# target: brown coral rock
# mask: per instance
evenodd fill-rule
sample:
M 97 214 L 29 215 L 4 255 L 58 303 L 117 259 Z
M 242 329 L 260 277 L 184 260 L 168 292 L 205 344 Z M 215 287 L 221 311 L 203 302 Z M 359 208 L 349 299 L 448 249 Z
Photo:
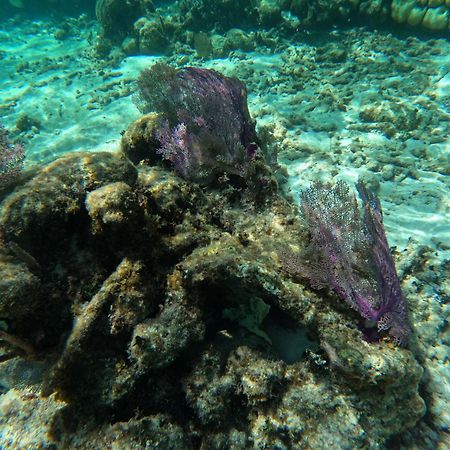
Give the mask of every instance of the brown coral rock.
M 122 154 L 75 154 L 51 164 L 4 200 L 0 223 L 4 237 L 21 245 L 29 256 L 0 247 L 5 275 L 0 287 L 12 295 L 0 307 L 13 332 L 30 339 L 43 329 L 44 339 L 37 343 L 37 354 L 44 362 L 42 391 L 46 396 L 56 392 L 67 404 L 35 399 L 36 413 L 47 407 L 48 433 L 61 448 L 140 448 L 144 442 L 168 448 L 248 448 L 252 446 L 278 448 L 354 448 L 383 446 L 391 436 L 413 426 L 425 411 L 417 389 L 423 371 L 409 350 L 393 347 L 389 342 L 367 343 L 362 338 L 356 314 L 327 292 L 313 290 L 300 278 L 295 278 L 280 268 L 279 253 L 285 246 L 303 249 L 309 241 L 293 207 L 273 190 L 257 195 L 251 186 L 236 188 L 225 183 L 205 187 L 183 180 L 167 169 L 142 164 L 136 167 Z M 29 410 L 29 403 L 20 401 L 6 419 L 8 424 L 19 423 L 18 418 Z M 283 348 L 290 351 L 293 344 L 302 348 L 295 358 L 285 359 Z M 22 296 L 41 287 L 43 294 L 20 304 Z M 32 446 L 46 446 L 46 436 L 36 435 Z M 143 141 L 135 141 L 130 132 L 126 142 L 149 142 L 145 124 Z M 0 436 L 0 446 L 8 446 L 9 436 Z M 40 270 L 33 274 L 31 260 L 35 259 Z M 8 301 L 18 313 L 8 314 Z

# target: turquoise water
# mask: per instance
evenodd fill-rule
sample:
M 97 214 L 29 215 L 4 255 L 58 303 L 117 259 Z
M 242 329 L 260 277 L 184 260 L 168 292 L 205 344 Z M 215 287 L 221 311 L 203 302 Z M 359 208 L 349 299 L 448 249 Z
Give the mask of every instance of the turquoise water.
M 10 149 L 19 142 L 26 149 L 23 171 L 11 185 L 0 187 L 0 448 L 271 448 L 390 448 L 427 449 L 448 448 L 449 356 L 448 318 L 450 237 L 450 158 L 449 127 L 450 81 L 449 2 L 397 1 L 283 1 L 133 1 L 109 0 L 71 2 L 0 1 L 0 124 L 9 131 Z M 283 243 L 300 252 L 308 238 L 298 214 L 299 194 L 313 182 L 342 180 L 353 186 L 360 178 L 381 200 L 385 228 L 407 305 L 412 332 L 407 349 L 399 348 L 385 336 L 373 343 L 363 340 L 361 318 L 334 294 L 284 272 L 279 261 Z M 269 170 L 253 185 L 251 170 L 235 185 L 234 172 L 204 184 L 178 178 L 169 164 L 154 161 L 157 153 L 146 140 L 146 158 L 132 160 L 140 134 L 123 134 L 142 114 L 135 102 L 139 73 L 157 62 L 215 70 L 228 77 L 238 77 L 247 87 L 249 113 L 255 122 L 260 147 L 272 158 Z M 115 161 L 121 147 L 135 164 Z

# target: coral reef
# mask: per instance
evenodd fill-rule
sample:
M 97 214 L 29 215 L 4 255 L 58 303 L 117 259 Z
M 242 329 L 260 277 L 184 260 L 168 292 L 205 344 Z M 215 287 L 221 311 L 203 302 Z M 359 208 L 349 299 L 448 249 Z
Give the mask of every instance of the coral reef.
M 379 20 L 387 16 L 388 10 L 388 2 L 381 0 L 370 0 L 366 1 L 354 0 L 292 0 L 290 7 L 291 11 L 297 15 L 305 25 L 311 25 L 321 23 L 333 23 L 351 20 L 363 15 L 366 20 Z
M 445 31 L 449 29 L 450 9 L 450 3 L 446 0 L 394 0 L 390 1 L 384 0 L 334 0 L 330 1 L 316 0 L 292 0 L 290 8 L 306 24 L 331 23 L 360 18 L 366 21 L 385 21 L 390 18 L 399 23 L 426 28 L 435 31 Z
M 98 0 L 96 6 L 97 17 L 101 25 L 101 33 L 96 42 L 97 53 L 104 56 L 116 46 L 125 54 L 170 54 L 182 46 L 188 45 L 196 51 L 198 55 L 205 58 L 226 56 L 232 50 L 248 51 L 258 44 L 270 47 L 282 39 L 296 34 L 300 27 L 353 22 L 361 24 L 377 25 L 384 23 L 395 27 L 398 23 L 446 34 L 450 25 L 450 5 L 448 0 L 260 0 L 253 1 L 231 0 L 207 0 L 172 2 L 157 4 L 143 0 Z
M 133 24 L 144 12 L 140 0 L 97 0 L 96 5 L 96 16 L 101 26 L 103 36 L 118 42 L 125 37 L 126 37 Z
M 98 54 L 104 56 L 112 50 L 118 44 L 125 54 L 145 53 L 165 53 L 171 45 L 171 40 L 179 27 L 177 16 L 173 22 L 163 18 L 151 1 L 145 0 L 96 0 L 96 15 L 101 27 L 101 32 L 96 41 L 95 47 Z
M 331 446 L 327 440 L 334 433 L 345 448 L 368 446 L 362 432 L 371 432 L 377 444 L 388 439 L 388 446 L 411 449 L 438 448 L 448 429 L 448 255 L 448 150 L 448 40 L 435 38 L 443 33 L 423 33 L 423 25 L 387 23 L 381 27 L 339 26 L 372 22 L 355 10 L 349 15 L 330 17 L 330 27 L 302 27 L 305 16 L 286 13 L 290 2 L 283 2 L 281 27 L 270 30 L 260 24 L 233 28 L 184 30 L 178 16 L 151 13 L 130 22 L 117 40 L 123 53 L 171 53 L 170 63 L 180 68 L 197 63 L 245 80 L 251 91 L 251 112 L 259 121 L 261 138 L 271 137 L 291 175 L 285 189 L 294 193 L 315 178 L 339 173 L 348 180 L 361 173 L 383 201 L 387 231 L 393 249 L 413 328 L 408 348 L 424 370 L 419 392 L 427 404 L 427 415 L 403 435 L 392 437 L 396 430 L 397 406 L 389 404 L 389 428 L 384 436 L 364 423 L 375 416 L 362 393 L 369 382 L 354 376 L 341 345 L 318 333 L 345 323 L 342 342 L 352 331 L 348 346 L 386 358 L 392 344 L 388 339 L 368 346 L 361 344 L 360 317 L 331 292 L 311 290 L 304 279 L 273 271 L 279 280 L 303 287 L 309 303 L 296 296 L 314 322 L 299 320 L 293 307 L 284 315 L 273 298 L 251 290 L 253 283 L 235 287 L 212 315 L 186 286 L 188 308 L 167 310 L 166 284 L 184 277 L 167 278 L 190 252 L 237 233 L 240 245 L 255 248 L 255 265 L 270 253 L 268 268 L 279 256 L 279 248 L 270 251 L 270 238 L 299 252 L 308 240 L 294 209 L 267 205 L 275 186 L 260 190 L 258 202 L 246 179 L 219 174 L 213 183 L 196 186 L 171 174 L 169 160 L 159 168 L 161 146 L 154 133 L 160 113 L 148 113 L 125 131 L 121 144 L 132 164 L 123 159 L 119 171 L 129 170 L 129 176 L 107 177 L 92 187 L 89 181 L 112 162 L 104 156 L 88 153 L 83 158 L 97 160 L 93 169 L 72 179 L 63 171 L 74 172 L 79 160 L 63 159 L 56 178 L 54 165 L 29 178 L 39 195 L 31 188 L 13 205 L 19 221 L 21 200 L 28 218 L 23 224 L 32 231 L 17 239 L 22 226 L 10 227 L 8 239 L 0 244 L 0 390 L 22 399 L 8 415 L 0 415 L 0 428 L 11 436 L 23 427 L 52 429 L 50 435 L 38 434 L 34 444 L 17 434 L 16 442 L 26 448 L 36 448 L 47 438 L 74 448 L 84 428 L 93 432 L 82 437 L 85 448 L 89 438 L 98 448 L 156 447 L 158 442 L 171 442 L 177 448 L 206 446 L 247 448 L 273 440 L 276 447 L 292 447 L 291 431 L 301 445 Z M 135 90 L 135 74 L 147 58 L 127 58 L 118 66 L 93 58 L 89 48 L 97 29 L 90 16 L 72 23 L 72 34 L 61 46 L 58 15 L 49 20 L 22 21 L 27 9 L 3 26 L 8 51 L 0 51 L 2 68 L 3 118 L 16 137 L 27 142 L 27 161 L 50 161 L 61 153 L 99 145 L 103 151 L 115 146 L 120 133 L 138 114 L 128 96 Z M 129 397 L 112 405 L 119 396 L 109 394 L 110 385 L 127 388 L 127 380 L 113 384 L 107 372 L 116 361 L 136 364 L 128 379 L 139 378 Z M 342 430 L 336 429 L 337 414 L 326 430 L 317 430 L 322 402 L 328 408 L 322 422 L 335 413 L 332 402 L 347 388 L 349 409 L 340 407 Z M 53 402 L 41 403 L 40 388 L 45 377 L 47 393 L 60 383 L 67 398 L 62 419 Z M 242 333 L 242 352 L 219 351 L 211 338 L 217 323 L 225 343 Z M 94 405 L 93 422 L 88 400 L 76 401 L 83 382 L 94 395 L 101 390 L 101 406 Z M 280 407 L 289 373 L 299 375 L 307 373 Z M 93 320 L 67 340 L 89 303 Z M 111 344 L 110 354 L 103 345 L 96 365 L 96 331 Z M 166 347 L 153 343 L 168 327 L 174 330 Z M 255 233 L 265 211 L 275 219 L 260 233 Z M 229 429 L 222 413 L 242 412 Z M 220 278 L 212 300 L 232 284 Z M 80 368 L 80 382 L 66 377 L 72 367 Z M 32 215 L 27 196 L 39 202 L 41 210 Z M 244 213 L 256 218 L 254 224 L 242 224 Z M 180 323 L 193 328 L 192 336 L 183 335 Z M 169 247 L 185 245 L 175 256 L 165 249 Z M 195 59 L 227 56 L 231 58 L 212 62 Z M 198 310 L 210 314 L 201 327 Z M 198 295 L 207 298 L 208 280 Z M 15 182 L 18 194 L 25 179 L 21 177 Z M 218 253 L 227 255 L 230 249 L 217 245 Z M 411 379 L 411 392 L 416 395 L 417 381 Z M 155 1 L 157 9 L 174 2 Z M 375 14 L 371 17 L 387 21 L 389 15 Z M 176 120 L 168 131 L 181 131 Z M 420 370 L 411 362 L 412 371 L 418 379 Z M 76 354 L 77 344 L 89 350 Z M 63 429 L 70 422 L 76 422 L 72 430 Z M 167 404 L 176 404 L 178 411 L 169 410 Z M 66 341 L 71 351 L 62 355 Z M 265 428 L 269 423 L 278 439 Z M 0 193 L 0 202 L 12 186 Z M 137 182 L 148 177 L 154 184 Z M 383 385 L 370 393 L 385 392 Z M 304 439 L 297 431 L 306 426 Z M 286 233 L 279 239 L 280 225 Z M 43 417 L 39 405 L 49 412 Z M 11 448 L 11 440 L 0 444 Z
M 191 2 L 187 0 L 183 0 L 180 5 L 180 10 L 187 18 L 185 23 L 188 29 L 195 31 L 208 31 L 214 28 L 221 32 L 234 28 L 247 28 L 252 25 L 256 25 L 258 21 L 258 7 L 259 1 L 255 2 L 246 0 L 242 1 L 234 0 L 229 1 L 225 0 L 221 0 L 210 2 L 206 0 L 202 0 L 195 2 Z
M 338 301 L 332 293 L 316 292 L 281 269 L 278 253 L 285 245 L 305 249 L 308 244 L 307 230 L 300 224 L 296 209 L 276 193 L 276 186 L 256 193 L 251 186 L 235 186 L 227 181 L 207 187 L 185 180 L 156 161 L 140 160 L 136 166 L 121 153 L 73 153 L 46 166 L 2 201 L 0 217 L 0 248 L 7 272 L 0 287 L 5 332 L 1 347 L 4 356 L 0 365 L 0 374 L 11 373 L 18 360 L 29 361 L 31 388 L 8 378 L 8 392 L 0 401 L 2 434 L 0 445 L 6 448 L 13 439 L 17 447 L 58 445 L 64 448 L 140 448 L 158 443 L 159 448 L 329 448 L 380 447 L 395 434 L 413 427 L 426 411 L 418 390 L 422 369 L 409 349 L 395 347 L 386 339 L 375 344 L 363 341 L 355 312 Z M 125 149 L 131 143 L 151 153 L 155 142 L 142 118 L 124 134 Z M 305 351 L 287 363 L 278 348 L 291 345 L 277 330 L 289 330 L 303 337 Z M 35 434 L 13 433 L 25 418 Z M 27 354 L 17 342 L 27 343 L 31 351 Z M 14 306 L 20 297 L 20 309 Z

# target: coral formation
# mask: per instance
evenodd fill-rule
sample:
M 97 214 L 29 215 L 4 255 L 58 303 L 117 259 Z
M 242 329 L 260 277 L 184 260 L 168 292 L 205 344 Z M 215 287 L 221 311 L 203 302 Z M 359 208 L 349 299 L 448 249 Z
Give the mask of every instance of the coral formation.
M 133 24 L 144 12 L 140 0 L 97 0 L 96 5 L 96 15 L 99 22 L 101 24 L 103 36 L 117 42 L 126 37 Z
M 370 0 L 366 1 L 356 0 L 292 0 L 290 7 L 291 11 L 297 15 L 301 19 L 302 23 L 310 25 L 320 23 L 334 23 L 357 18 L 359 16 L 365 16 L 366 20 L 369 18 L 378 19 L 385 17 L 388 11 L 388 7 L 387 2 L 380 0 Z
M 158 12 L 152 2 L 147 0 L 96 0 L 96 15 L 101 27 L 101 32 L 96 41 L 96 49 L 98 54 L 103 55 L 108 53 L 115 45 L 119 45 L 125 54 L 144 53 L 165 53 L 171 45 L 171 40 L 179 27 L 177 18 L 172 22 L 163 18 Z
M 390 17 L 396 22 L 413 26 L 418 26 L 435 31 L 447 30 L 449 26 L 450 3 L 446 0 L 394 0 L 390 1 L 380 0 L 335 0 L 331 1 L 315 0 L 292 0 L 291 10 L 300 17 L 303 23 L 307 24 L 326 23 L 342 21 L 359 18 L 367 20 L 381 20 L 385 21 Z
M 350 310 L 342 309 L 333 298 L 321 297 L 280 271 L 276 250 L 283 245 L 305 242 L 293 209 L 282 198 L 270 193 L 266 207 L 252 205 L 252 193 L 225 188 L 205 192 L 161 168 L 142 165 L 133 169 L 120 155 L 102 154 L 73 154 L 49 166 L 5 200 L 0 220 L 3 242 L 13 241 L 36 259 L 43 270 L 37 277 L 42 295 L 25 296 L 19 314 L 7 319 L 9 333 L 34 343 L 36 354 L 50 362 L 51 368 L 44 373 L 44 394 L 55 392 L 69 404 L 63 407 L 65 417 L 75 417 L 97 437 L 80 447 L 101 448 L 108 439 L 124 439 L 128 442 L 156 433 L 154 426 L 162 423 L 179 435 L 181 448 L 189 448 L 195 434 L 204 447 L 227 448 L 225 441 L 234 441 L 245 446 L 250 442 L 287 448 L 302 446 L 307 440 L 322 446 L 340 429 L 339 440 L 344 446 L 379 445 L 391 436 L 413 425 L 423 415 L 423 403 L 417 390 L 422 371 L 408 350 L 395 348 L 385 342 L 375 345 L 364 342 Z M 250 304 L 256 297 L 271 307 L 267 315 L 259 314 L 258 327 L 271 338 L 267 322 L 306 330 L 322 346 L 322 351 L 289 365 L 280 358 L 267 339 L 235 320 L 227 320 L 224 311 Z M 66 429 L 57 407 L 51 414 L 51 437 L 69 447 L 73 439 L 92 439 L 92 435 Z M 28 271 L 3 243 L 2 250 L 16 265 L 16 271 L 10 273 L 10 287 L 19 290 Z M 116 416 L 114 438 L 103 423 L 109 422 L 111 415 Z M 12 412 L 1 419 L 8 426 L 20 419 Z M 28 399 L 24 392 L 16 394 L 26 401 L 47 402 L 34 397 Z M 59 340 L 66 335 L 64 348 L 57 351 Z M 127 438 L 120 431 L 129 420 Z M 91 414 L 97 415 L 97 425 L 91 424 Z M 59 238 L 48 239 L 60 229 Z M 34 338 L 40 331 L 44 336 L 38 341 Z M 37 417 L 44 404 L 32 413 Z
M 399 23 L 405 23 L 412 26 L 420 26 L 434 31 L 447 30 L 450 26 L 450 2 L 447 0 L 392 0 L 392 18 Z
M 12 438 L 18 447 L 58 446 L 97 449 L 109 447 L 129 448 L 159 444 L 159 448 L 330 448 L 381 447 L 394 435 L 410 428 L 424 415 L 424 403 L 418 392 L 422 369 L 411 352 L 383 339 L 376 344 L 363 341 L 356 313 L 338 301 L 333 293 L 317 292 L 281 269 L 278 252 L 286 246 L 305 250 L 310 239 L 293 206 L 278 194 L 274 183 L 270 189 L 258 190 L 251 184 L 236 185 L 223 173 L 218 183 L 203 185 L 181 178 L 157 159 L 144 157 L 155 153 L 154 124 L 160 123 L 156 113 L 137 120 L 124 135 L 122 148 L 134 159 L 135 165 L 122 153 L 72 153 L 43 168 L 3 200 L 0 215 L 0 252 L 6 273 L 0 285 L 1 313 L 6 328 L 0 336 L 2 358 L 0 373 L 10 391 L 1 400 L 1 446 L 8 446 Z M 304 351 L 294 359 L 285 360 L 283 347 L 289 348 L 291 335 L 302 336 Z M 31 389 L 7 376 L 27 358 Z M 11 434 L 26 418 L 37 434 Z M 259 163 L 271 172 L 263 157 Z
M 200 57 L 222 57 L 235 49 L 247 51 L 259 43 L 270 47 L 283 36 L 296 33 L 300 25 L 304 27 L 326 24 L 346 23 L 350 21 L 367 24 L 398 23 L 430 30 L 440 33 L 447 33 L 450 25 L 450 5 L 448 0 L 269 0 L 206 0 L 159 3 L 154 4 L 144 0 L 98 0 L 96 6 L 97 17 L 101 25 L 102 30 L 96 44 L 97 53 L 106 55 L 116 44 L 124 54 L 164 54 L 169 53 L 186 44 L 195 49 Z
M 276 188 L 267 168 L 262 183 L 218 169 L 215 176 L 198 186 L 173 175 L 169 158 L 161 163 L 162 149 L 168 157 L 185 131 L 178 120 L 157 134 L 164 119 L 162 112 L 145 114 L 124 132 L 122 146 L 132 164 L 123 157 L 119 173 L 129 169 L 129 176 L 107 176 L 100 184 L 90 186 L 90 178 L 113 163 L 105 155 L 85 154 L 97 161 L 89 173 L 71 178 L 77 164 L 65 157 L 55 178 L 56 163 L 34 175 L 27 170 L 30 161 L 49 161 L 61 153 L 100 145 L 102 150 L 111 149 L 137 114 L 129 96 L 135 89 L 134 73 L 151 58 L 127 58 L 118 65 L 95 58 L 89 48 L 98 29 L 90 15 L 71 20 L 68 37 L 65 16 L 45 17 L 47 2 L 24 1 L 26 8 L 2 25 L 2 117 L 16 137 L 27 143 L 27 169 L 0 193 L 0 201 L 19 217 L 22 203 L 29 232 L 20 237 L 21 225 L 8 229 L 8 239 L 0 245 L 0 392 L 15 388 L 1 399 L 0 430 L 25 448 L 40 448 L 46 440 L 69 443 L 55 446 L 75 448 L 82 429 L 93 431 L 82 437 L 83 446 L 129 448 L 161 445 L 248 448 L 273 444 L 274 448 L 319 446 L 367 447 L 368 438 L 382 446 L 411 449 L 440 448 L 448 430 L 448 293 L 448 174 L 448 40 L 442 39 L 444 30 L 425 34 L 423 24 L 401 26 L 390 20 L 390 9 L 377 9 L 380 2 L 366 1 L 357 9 L 331 10 L 338 2 L 330 0 L 314 11 L 328 26 L 306 27 L 307 13 L 289 14 L 290 1 L 279 2 L 263 22 L 259 12 L 244 20 L 236 16 L 237 25 L 194 21 L 190 30 L 176 10 L 181 2 L 155 0 L 156 11 L 140 13 L 116 36 L 104 37 L 105 55 L 113 45 L 127 55 L 165 52 L 176 67 L 199 64 L 245 80 L 251 91 L 251 112 L 259 120 L 259 137 L 276 146 L 290 176 L 283 188 L 292 195 L 315 178 L 340 174 L 351 183 L 358 172 L 382 199 L 388 232 L 413 328 L 408 347 L 424 370 L 419 392 L 427 404 L 427 415 L 411 428 L 419 413 L 405 420 L 409 405 L 399 395 L 400 384 L 392 384 L 392 395 L 354 374 L 342 345 L 351 332 L 347 348 L 388 358 L 392 342 L 384 337 L 368 346 L 359 341 L 369 326 L 331 291 L 313 291 L 306 276 L 287 275 L 276 263 L 280 242 L 299 252 L 311 241 L 293 208 L 268 204 Z M 208 267 L 202 269 L 206 283 L 184 286 L 198 266 L 184 264 L 187 256 L 215 241 L 236 245 L 230 236 L 238 238 L 237 257 L 253 245 L 253 263 L 276 269 L 273 276 L 306 292 L 287 312 L 253 283 L 245 273 L 246 259 L 226 279 L 226 262 L 214 276 L 218 283 L 210 282 Z M 416 376 L 400 378 L 416 397 L 420 368 L 412 361 L 400 361 Z M 389 411 L 372 410 L 363 390 L 369 385 L 368 392 L 385 398 Z M 42 402 L 40 391 L 44 377 L 46 392 L 62 392 L 67 403 Z M 183 309 L 166 297 L 179 283 L 185 288 Z M 417 1 L 419 17 L 442 6 Z M 10 200 L 23 189 L 26 178 L 33 187 L 10 208 Z M 385 434 L 365 422 L 376 424 L 383 412 L 388 422 Z M 219 259 L 231 250 L 219 244 L 209 250 Z M 303 305 L 312 322 L 296 316 L 295 307 Z M 336 324 L 343 326 L 342 342 L 337 345 L 334 339 Z M 235 337 L 242 338 L 236 350 L 222 349 Z M 40 10 L 39 21 L 31 20 L 30 3 Z M 85 384 L 92 396 L 76 401 Z M 32 215 L 27 196 L 42 209 Z M 382 26 L 352 26 L 373 23 L 371 18 L 387 22 Z M 261 230 L 264 212 L 274 220 Z M 3 0 L 0 16 L 8 18 L 7 1 Z M 400 427 L 396 417 L 409 431 L 392 437 Z M 26 426 L 35 443 L 18 432 Z M 80 372 L 80 381 L 70 378 L 72 367 Z M 192 2 L 205 10 L 215 2 Z M 254 224 L 244 224 L 244 213 L 256 219 Z M 17 395 L 16 408 L 3 409 Z M 301 382 L 291 385 L 288 376 L 301 377 Z M 285 305 L 288 299 L 281 290 L 279 304 Z M 196 299 L 218 300 L 218 307 Z M 11 440 L 5 440 L 0 446 L 12 448 Z M 75 422 L 72 431 L 60 426 Z M 92 318 L 83 325 L 84 312 Z M 237 420 L 226 428 L 237 410 Z M 259 280 L 266 282 L 264 269 Z M 330 443 L 331 434 L 340 438 Z

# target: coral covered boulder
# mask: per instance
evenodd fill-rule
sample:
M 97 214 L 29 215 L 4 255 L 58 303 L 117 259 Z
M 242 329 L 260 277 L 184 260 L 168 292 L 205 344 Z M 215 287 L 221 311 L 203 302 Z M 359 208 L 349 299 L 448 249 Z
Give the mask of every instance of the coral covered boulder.
M 42 169 L 20 189 L 3 199 L 0 226 L 4 243 L 1 249 L 6 276 L 0 285 L 1 310 L 3 325 L 1 348 L 28 362 L 34 394 L 15 381 L 8 381 L 9 392 L 0 405 L 8 413 L 0 418 L 5 433 L 0 438 L 0 445 L 7 448 L 12 439 L 21 447 L 51 445 L 95 449 L 113 446 L 127 448 L 147 442 L 165 442 L 161 448 L 231 448 L 267 447 L 274 448 L 330 447 L 353 448 L 382 446 L 394 435 L 415 425 L 425 411 L 418 389 L 422 370 L 410 351 L 382 338 L 377 344 L 364 341 L 356 313 L 330 293 L 312 290 L 303 279 L 280 268 L 279 251 L 287 245 L 305 249 L 309 240 L 294 208 L 273 190 L 255 194 L 251 185 L 239 187 L 224 183 L 206 188 L 178 176 L 173 170 L 156 165 L 133 165 L 121 154 L 72 154 Z M 31 436 L 14 433 L 26 414 L 31 424 L 46 423 L 46 433 Z M 0 380 L 11 367 L 7 359 L 0 362 Z M 18 313 L 8 315 L 8 305 Z
M 103 36 L 111 39 L 116 42 L 119 41 L 127 36 L 132 28 L 134 21 L 138 19 L 144 12 L 142 5 L 140 0 L 97 0 L 95 8 L 97 18 L 101 25 Z

